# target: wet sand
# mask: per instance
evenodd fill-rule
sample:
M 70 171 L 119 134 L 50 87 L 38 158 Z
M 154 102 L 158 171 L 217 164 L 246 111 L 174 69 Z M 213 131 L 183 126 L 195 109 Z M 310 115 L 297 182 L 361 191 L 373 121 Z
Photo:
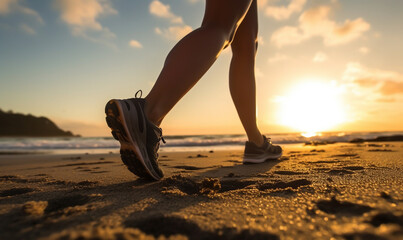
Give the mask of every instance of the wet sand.
M 403 239 L 403 142 L 384 142 L 351 144 L 343 143 L 315 146 L 294 145 L 285 147 L 285 155 L 279 160 L 256 165 L 242 165 L 242 151 L 188 152 L 160 152 L 160 162 L 166 177 L 160 182 L 148 182 L 137 178 L 126 169 L 117 154 L 42 155 L 38 154 L 14 155 L 0 155 L 0 239 L 202 239 Z

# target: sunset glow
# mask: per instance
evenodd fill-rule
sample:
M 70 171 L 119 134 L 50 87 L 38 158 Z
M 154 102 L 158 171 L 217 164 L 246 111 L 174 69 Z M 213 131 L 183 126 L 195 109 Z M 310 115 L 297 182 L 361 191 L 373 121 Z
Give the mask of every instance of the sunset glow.
M 316 132 L 327 131 L 338 124 L 343 123 L 346 119 L 344 106 L 341 97 L 341 92 L 334 84 L 330 84 L 318 82 L 305 82 L 292 88 L 287 94 L 287 95 L 279 99 L 280 105 L 280 110 L 278 115 L 280 124 L 288 126 L 305 133 L 306 136 L 314 136 Z
M 179 40 L 202 23 L 206 1 L 198 0 L 153 0 L 147 1 L 69 0 L 34 1 L 24 0 L 0 0 L 0 110 L 48 117 L 62 129 L 84 136 L 110 136 L 110 131 L 105 122 L 104 105 L 110 99 L 132 98 L 135 92 L 142 90 L 144 98 L 150 92 L 164 65 L 166 56 Z M 275 133 L 302 132 L 306 137 L 329 131 L 343 132 L 358 131 L 403 131 L 403 83 L 402 46 L 403 1 L 379 0 L 354 1 L 340 0 L 307 1 L 303 0 L 258 0 L 258 49 L 255 63 L 257 120 L 260 131 L 269 135 Z M 224 134 L 245 134 L 244 129 L 234 106 L 228 86 L 228 74 L 232 59 L 231 46 L 223 51 L 210 69 L 167 115 L 161 125 L 165 135 Z

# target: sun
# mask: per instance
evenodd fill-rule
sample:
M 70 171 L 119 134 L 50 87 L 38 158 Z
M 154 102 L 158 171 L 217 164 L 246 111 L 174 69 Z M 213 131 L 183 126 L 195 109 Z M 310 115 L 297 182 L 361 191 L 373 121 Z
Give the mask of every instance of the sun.
M 308 137 L 314 135 L 318 132 L 329 131 L 333 127 L 346 121 L 345 112 L 345 106 L 342 101 L 340 87 L 339 89 L 335 83 L 327 83 L 316 81 L 304 81 L 304 82 L 294 87 L 284 96 L 279 98 L 279 109 L 278 118 L 279 124 L 287 126 L 304 133 L 303 135 Z

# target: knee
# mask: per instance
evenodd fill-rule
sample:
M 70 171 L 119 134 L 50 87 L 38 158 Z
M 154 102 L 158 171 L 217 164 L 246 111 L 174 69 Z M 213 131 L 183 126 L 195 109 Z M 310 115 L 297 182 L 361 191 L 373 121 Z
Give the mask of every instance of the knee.
M 231 47 L 233 55 L 241 55 L 245 56 L 246 55 L 250 55 L 254 57 L 256 55 L 258 47 L 258 39 L 257 34 L 249 34 L 251 35 L 236 36 L 231 45 Z

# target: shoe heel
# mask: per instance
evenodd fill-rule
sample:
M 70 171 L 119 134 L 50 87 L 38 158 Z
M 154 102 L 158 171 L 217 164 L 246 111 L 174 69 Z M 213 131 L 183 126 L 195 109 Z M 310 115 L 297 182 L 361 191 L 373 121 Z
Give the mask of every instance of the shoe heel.
M 105 109 L 105 113 L 107 116 L 111 115 L 117 117 L 119 117 L 120 114 L 119 113 L 118 106 L 117 108 L 116 102 L 115 100 L 111 100 L 106 104 Z

